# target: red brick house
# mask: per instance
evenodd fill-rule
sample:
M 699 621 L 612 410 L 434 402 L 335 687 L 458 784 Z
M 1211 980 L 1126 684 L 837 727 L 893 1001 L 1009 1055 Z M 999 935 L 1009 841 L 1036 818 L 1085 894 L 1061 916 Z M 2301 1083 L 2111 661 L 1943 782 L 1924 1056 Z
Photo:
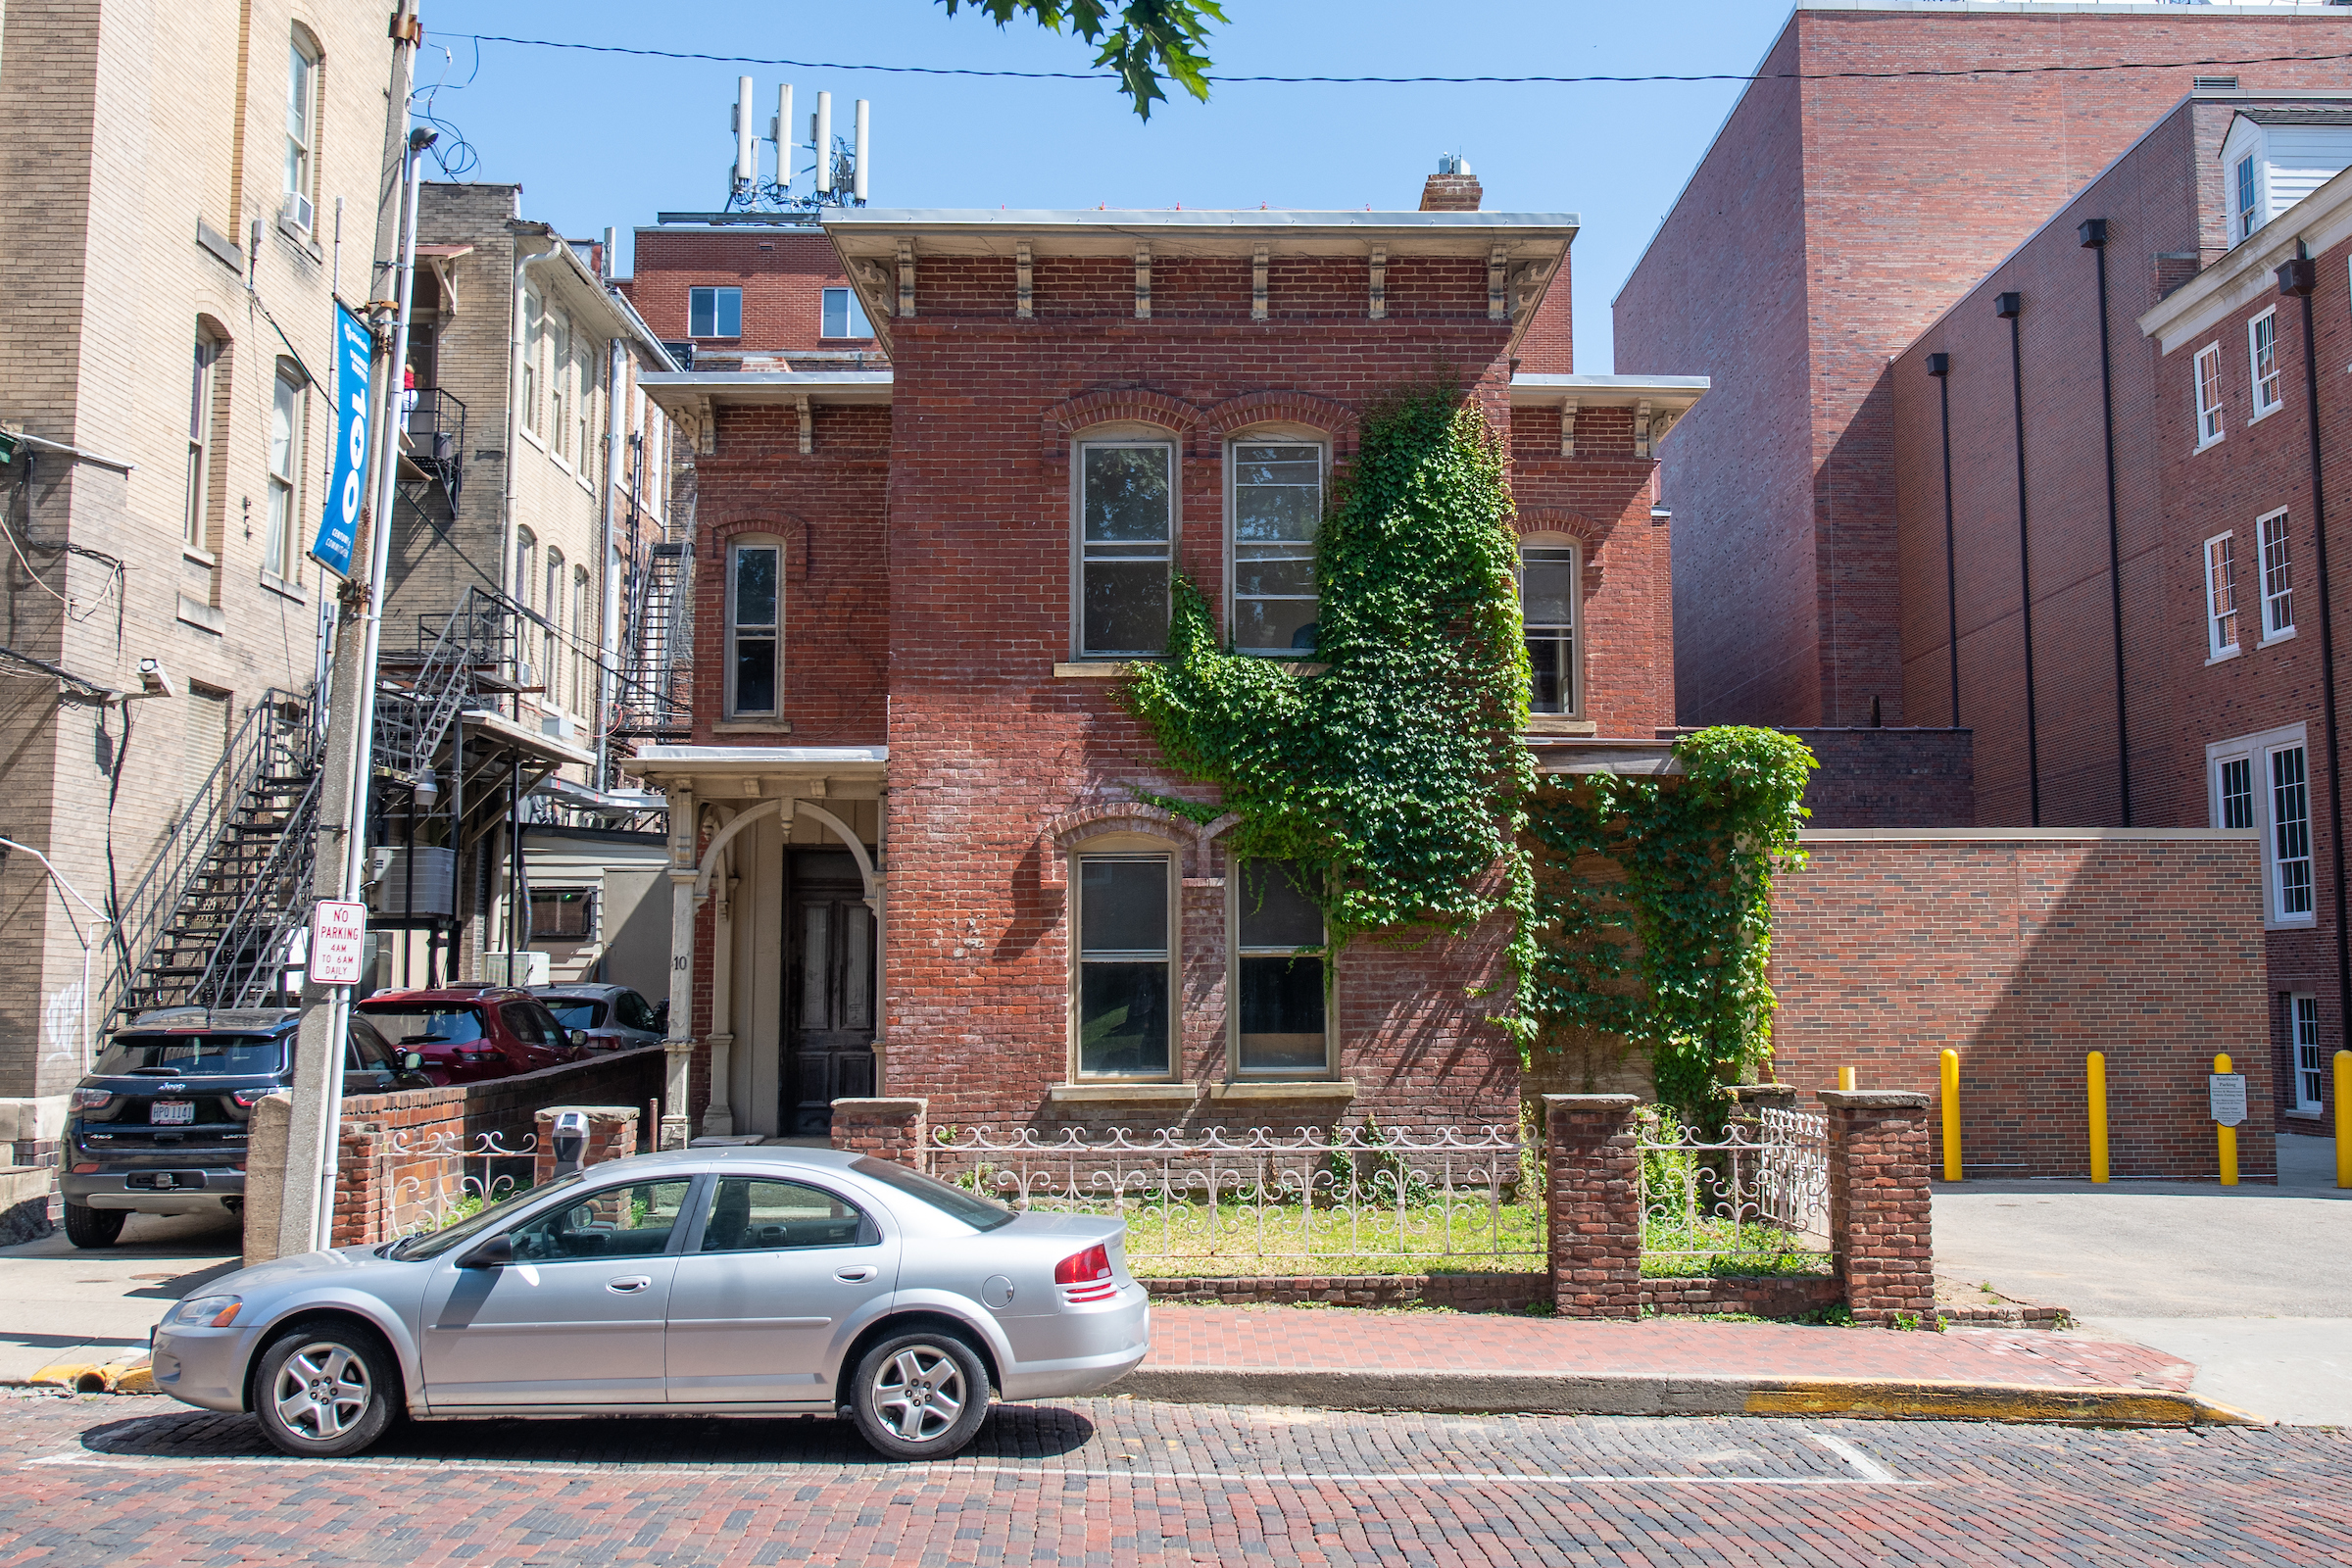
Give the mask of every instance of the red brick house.
M 697 688 L 691 743 L 644 749 L 634 766 L 670 798 L 674 899 L 672 1075 L 662 1138 L 819 1132 L 835 1097 L 924 1095 L 933 1125 L 1300 1126 L 1374 1116 L 1394 1126 L 1512 1124 L 1520 1089 L 1516 1048 L 1491 1021 L 1498 934 L 1406 948 L 1360 940 L 1340 956 L 1333 987 L 1289 953 L 1321 940 L 1317 915 L 1265 867 L 1237 865 L 1208 825 L 1140 799 L 1208 795 L 1178 777 L 1117 697 L 1126 664 L 1160 652 L 1174 571 L 1202 584 L 1236 646 L 1294 661 L 1312 652 L 1312 527 L 1369 404 L 1408 385 L 1452 379 L 1507 442 L 1539 689 L 1531 741 L 1553 767 L 1591 766 L 1622 738 L 1653 758 L 1674 707 L 1669 570 L 1654 451 L 1704 380 L 1574 375 L 1564 322 L 1573 216 L 1482 213 L 1433 180 L 1436 210 L 1408 213 L 874 211 L 835 213 L 815 234 L 710 228 L 640 243 L 634 302 L 660 334 L 695 342 L 697 367 L 648 389 L 695 432 Z M 851 289 L 888 364 L 825 332 L 826 287 Z

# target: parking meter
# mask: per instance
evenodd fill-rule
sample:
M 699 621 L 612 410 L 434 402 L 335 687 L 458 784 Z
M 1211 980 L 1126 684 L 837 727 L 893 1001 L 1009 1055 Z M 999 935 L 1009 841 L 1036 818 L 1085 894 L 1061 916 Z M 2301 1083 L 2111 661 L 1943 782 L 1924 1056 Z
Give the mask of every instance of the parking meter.
M 555 1120 L 553 1134 L 554 1173 L 559 1175 L 581 1170 L 588 1134 L 588 1119 L 585 1113 L 577 1110 L 568 1110 L 559 1114 Z

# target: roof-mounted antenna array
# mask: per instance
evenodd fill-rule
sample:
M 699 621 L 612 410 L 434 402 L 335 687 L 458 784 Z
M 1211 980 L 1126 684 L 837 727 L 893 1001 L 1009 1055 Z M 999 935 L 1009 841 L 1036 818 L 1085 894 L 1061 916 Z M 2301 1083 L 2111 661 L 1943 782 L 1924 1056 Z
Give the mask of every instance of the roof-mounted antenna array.
M 778 88 L 777 108 L 762 137 L 755 132 L 754 78 L 738 77 L 738 94 L 730 122 L 737 144 L 726 212 L 812 213 L 828 207 L 864 207 L 868 192 L 870 109 L 867 100 L 856 99 L 851 139 L 833 134 L 831 92 L 819 90 L 805 142 L 795 142 L 794 89 L 788 82 Z M 774 148 L 774 177 L 762 179 L 760 148 L 763 141 Z

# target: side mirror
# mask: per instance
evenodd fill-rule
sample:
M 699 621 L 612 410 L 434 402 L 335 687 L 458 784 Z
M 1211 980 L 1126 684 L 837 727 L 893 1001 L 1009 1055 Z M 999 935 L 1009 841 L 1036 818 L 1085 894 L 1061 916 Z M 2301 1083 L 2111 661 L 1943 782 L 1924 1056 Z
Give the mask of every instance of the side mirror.
M 514 1262 L 514 1244 L 511 1236 L 502 1234 L 488 1239 L 473 1248 L 458 1260 L 456 1266 L 465 1269 L 482 1269 L 506 1266 Z
M 566 1038 L 568 1045 L 575 1049 L 585 1049 L 589 1042 L 587 1031 L 579 1029 L 571 1029 L 566 1031 Z
M 413 1073 L 419 1071 L 423 1064 L 423 1057 L 420 1052 L 411 1051 L 404 1054 L 402 1060 L 403 1071 Z

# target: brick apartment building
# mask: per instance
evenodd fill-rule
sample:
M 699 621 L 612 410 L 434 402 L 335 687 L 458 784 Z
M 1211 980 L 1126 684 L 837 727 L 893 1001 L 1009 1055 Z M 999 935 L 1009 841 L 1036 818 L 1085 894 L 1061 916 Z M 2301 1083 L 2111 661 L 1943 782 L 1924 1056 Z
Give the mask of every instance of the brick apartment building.
M 1909 708 L 1898 587 L 1893 361 L 1933 320 L 2209 74 L 2261 93 L 2338 87 L 2341 60 L 2024 75 L 1905 75 L 1901 73 L 2333 54 L 2352 48 L 2352 12 L 2312 3 L 2167 5 L 1984 0 L 1798 5 L 1614 304 L 1618 368 L 1708 374 L 1715 388 L 1667 456 L 1661 490 L 1674 514 L 1678 710 L 1682 722 L 1754 721 L 1795 725 L 1941 724 L 1948 716 L 1940 687 L 1925 712 Z
M 1157 652 L 1152 632 L 1123 635 L 1080 612 L 1088 594 L 1134 594 L 1138 621 L 1162 624 L 1171 567 L 1211 588 L 1220 618 L 1290 652 L 1303 608 L 1252 591 L 1255 546 L 1234 519 L 1293 502 L 1308 515 L 1351 458 L 1361 410 L 1446 365 L 1507 443 L 1530 594 L 1557 606 L 1555 675 L 1530 737 L 1550 768 L 1590 765 L 1616 741 L 1656 754 L 1672 696 L 1664 516 L 1654 511 L 1655 446 L 1704 388 L 1691 377 L 1575 376 L 1564 321 L 1573 218 L 1482 213 L 1465 170 L 1433 179 L 1422 213 L 842 212 L 810 233 L 725 228 L 641 233 L 632 296 L 656 330 L 693 343 L 695 369 L 644 383 L 695 435 L 698 681 L 691 742 L 644 749 L 637 765 L 669 796 L 678 974 L 695 1005 L 676 1009 L 664 1139 L 815 1131 L 838 1096 L 923 1094 L 943 1124 L 1298 1125 L 1376 1114 L 1384 1126 L 1510 1124 L 1520 1090 L 1516 1052 L 1470 989 L 1496 969 L 1494 932 L 1408 951 L 1362 941 L 1341 956 L 1331 1001 L 1265 1034 L 1256 949 L 1314 940 L 1240 903 L 1245 877 L 1209 827 L 1139 800 L 1139 793 L 1196 798 L 1117 699 L 1125 664 Z M 1152 498 L 1128 542 L 1089 534 L 1090 496 L 1122 473 Z M 829 330 L 827 289 L 848 289 L 877 335 L 872 345 Z M 1102 999 L 1111 981 L 1130 989 L 1121 1018 Z
M 369 299 L 391 239 L 379 206 L 404 122 L 386 125 L 393 58 L 384 6 L 329 0 L 195 0 L 170 7 L 13 7 L 0 24 L 0 426 L 17 433 L 0 473 L 0 523 L 10 535 L 0 604 L 0 1131 L 23 1164 L 47 1159 L 72 1087 L 122 985 L 141 889 L 181 820 L 210 799 L 225 755 L 294 707 L 316 676 L 326 583 L 302 557 L 323 510 L 332 458 L 336 304 Z M 97 921 L 121 898 L 124 918 L 110 934 Z

